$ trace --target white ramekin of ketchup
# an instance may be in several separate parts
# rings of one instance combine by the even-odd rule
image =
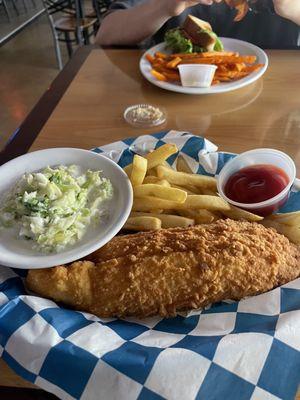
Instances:
[[[225,164],[218,177],[218,191],[221,197],[222,197],[231,204],[262,216],[270,215],[278,210],[287,200],[289,196],[290,190],[296,178],[296,168],[292,159],[286,154],[277,150],[262,148],[248,151],[237,156]]]

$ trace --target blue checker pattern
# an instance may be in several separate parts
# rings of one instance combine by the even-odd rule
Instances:
[[[23,325],[27,322],[35,315],[35,311],[33,310],[19,298],[15,298],[4,304],[0,309],[0,344],[4,347],[11,335]]]
[[[14,370],[17,374],[21,375],[23,378],[32,383],[34,383],[35,380],[37,376],[31,372],[29,371],[17,362],[8,352],[4,350],[2,357],[9,367]]]
[[[274,338],[272,346],[259,379],[258,386],[284,400],[290,400],[294,399],[300,380],[300,365],[299,352],[287,345]],[[289,368],[290,365],[293,365],[293,368]]]
[[[198,400],[216,400],[233,399],[246,400],[250,399],[253,393],[255,386],[245,380],[223,368],[214,363],[212,363],[207,373],[199,391],[196,398]]]
[[[90,353],[66,340],[51,348],[44,362],[39,375],[50,382],[55,384],[75,398],[80,398],[80,397],[86,386],[87,382],[93,371],[99,359]],[[80,364],[81,368],[77,368]]]
[[[281,294],[281,313],[283,313],[291,311],[299,310],[300,306],[299,293],[299,291],[295,289],[284,288],[280,288]]]
[[[198,156],[200,151],[203,149],[204,145],[204,138],[198,137],[192,137],[188,139],[184,145],[181,150],[181,152],[188,154],[191,157],[197,161],[199,157]]]
[[[289,338],[285,337],[285,343],[274,338],[279,315],[300,310],[300,279],[293,284],[294,289],[284,288],[276,291],[280,305],[280,314],[273,316],[266,315],[259,309],[256,315],[253,311],[259,304],[254,296],[251,300],[251,313],[238,313],[238,302],[220,302],[201,311],[168,319],[154,318],[143,320],[110,320],[100,319],[64,308],[61,304],[56,309],[51,301],[41,300],[26,293],[23,283],[27,271],[13,269],[17,276],[8,278],[6,267],[0,267],[0,345],[3,350],[2,357],[15,372],[30,382],[38,381],[41,387],[47,390],[47,383],[52,385],[52,391],[59,397],[77,399],[100,398],[115,398],[114,387],[122,390],[124,400],[157,400],[174,397],[174,390],[168,397],[168,388],[179,383],[182,373],[179,367],[173,374],[172,381],[164,386],[164,398],[159,392],[160,385],[147,384],[150,376],[161,377],[164,383],[170,366],[174,369],[173,356],[182,350],[184,354],[192,354],[191,363],[198,359],[198,366],[205,361],[205,374],[202,382],[195,381],[194,374],[188,374],[184,385],[188,397],[190,385],[197,386],[195,398],[202,400],[250,400],[256,386],[281,399],[290,400],[294,399],[300,379],[300,354],[295,343],[295,336],[289,344]],[[235,154],[218,152],[215,145],[203,137],[195,136],[188,132],[163,131],[155,134],[128,138],[112,144],[92,149],[98,153],[105,154],[123,167],[132,162],[134,154],[143,154],[167,143],[176,143],[180,152],[170,157],[167,161],[172,165],[179,155],[188,160],[194,172],[215,176]],[[250,344],[255,352],[257,334],[265,334],[272,338],[272,345],[264,360],[256,367],[252,365],[250,370],[255,369],[256,380],[242,379],[243,373],[235,365],[234,372],[215,363],[218,347],[228,331],[222,334],[225,318],[234,314],[234,322],[231,331],[237,338],[250,332],[254,342]],[[294,191],[281,212],[300,210],[300,192]],[[29,367],[33,361],[30,356],[34,343],[40,343],[38,364],[40,368],[36,375],[31,372]],[[41,318],[34,319],[34,323],[45,329],[45,340],[34,336],[34,329],[28,334],[31,319],[38,313]],[[11,338],[20,354],[21,365],[9,352],[8,342]],[[243,351],[237,345],[235,359],[243,360]],[[298,328],[291,317],[288,322],[290,331]],[[201,314],[205,315],[201,329],[196,330]],[[100,359],[108,368],[98,369]],[[90,337],[83,337],[86,331],[90,332]],[[46,329],[44,324],[55,329]],[[110,329],[99,329],[99,325]],[[101,384],[95,383],[95,376]],[[107,397],[107,387],[111,392]],[[99,377],[99,371],[105,375]]]
[[[251,332],[264,333],[273,336],[275,332],[276,325],[278,320],[278,316],[259,315],[255,314],[241,313],[237,313],[235,327],[232,333],[242,333]]]
[[[131,322],[130,322],[123,320],[115,320],[104,324],[116,332],[122,339],[127,340],[131,340],[135,338],[143,333],[148,330],[145,326]]]
[[[5,280],[0,286],[0,291],[7,296],[9,300],[11,300],[23,294],[24,292],[24,286],[22,281],[19,277],[15,277]]]
[[[202,314],[210,314],[221,313],[236,312],[238,308],[238,302],[231,303],[221,302],[220,302],[213,305],[209,308],[202,311]]]
[[[176,344],[171,347],[176,348],[184,348],[195,352],[205,357],[210,360],[213,360],[216,350],[220,341],[224,336],[193,336],[187,335],[180,341]]]
[[[55,328],[58,333],[62,338],[66,338],[75,332],[93,323],[93,322],[86,319],[81,313],[61,308],[47,308],[39,313],[47,322]]]
[[[145,387],[144,387],[141,392],[138,398],[138,400],[164,400],[164,398],[154,392],[150,390]]]
[[[155,362],[155,361],[162,349],[152,347],[148,347],[132,342],[128,341],[116,350],[109,353],[102,357],[103,361],[110,365],[119,371],[138,382],[144,384]]]
[[[197,325],[199,320],[199,315],[195,315],[197,316],[193,316],[187,317],[177,316],[173,318],[165,319],[159,322],[153,329],[154,330],[178,334],[187,334],[193,330]]]

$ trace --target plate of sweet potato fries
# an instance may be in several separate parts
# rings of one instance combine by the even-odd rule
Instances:
[[[254,82],[260,78],[265,72],[268,66],[268,58],[266,53],[258,47],[250,43],[235,39],[225,38],[221,38],[225,50],[221,52],[187,53],[183,53],[171,54],[163,43],[156,45],[145,52],[140,61],[140,70],[142,74],[148,81],[157,86],[164,89],[176,92],[188,94],[205,94],[226,92],[241,88]],[[215,73],[211,87],[206,88],[198,87],[184,87],[181,84],[178,66],[182,64],[212,64],[218,67]]]

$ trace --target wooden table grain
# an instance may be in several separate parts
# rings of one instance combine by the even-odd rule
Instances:
[[[178,130],[189,131],[196,135],[204,136],[219,146],[220,151],[240,152],[259,147],[270,147],[285,151],[295,160],[299,174],[300,170],[300,53],[296,51],[282,51],[276,50],[268,51],[270,65],[263,78],[247,87],[229,93],[212,95],[186,95],[165,91],[150,84],[140,74],[138,65],[141,54],[139,50],[110,50],[92,49],[85,61],[30,148],[31,151],[51,147],[75,147],[88,149],[132,136],[136,136],[162,130]],[[150,103],[165,108],[167,115],[167,123],[155,129],[137,129],[127,124],[123,117],[124,110],[129,106],[138,103]],[[0,367],[0,385],[26,386],[26,382],[19,378],[1,362]]]

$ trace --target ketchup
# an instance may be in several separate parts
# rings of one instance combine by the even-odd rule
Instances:
[[[260,164],[243,168],[232,175],[230,177],[226,183],[224,189],[226,196],[230,199],[237,202],[247,204],[258,203],[272,198],[280,193],[289,183],[289,179],[286,173],[281,169],[272,165]]]

